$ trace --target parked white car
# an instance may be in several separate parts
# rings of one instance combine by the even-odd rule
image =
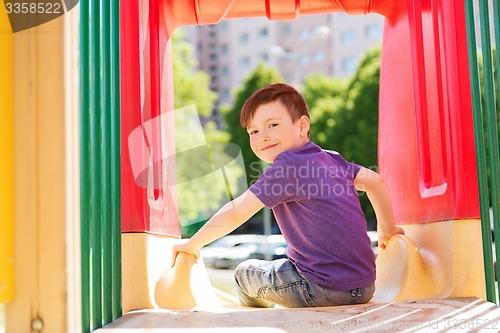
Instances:
[[[266,259],[271,260],[286,257],[286,251],[287,245],[282,235],[273,235],[269,236],[250,234],[244,234],[242,235],[231,235],[223,237],[204,247],[200,252],[206,266],[217,268],[234,268],[243,261],[249,259]]]

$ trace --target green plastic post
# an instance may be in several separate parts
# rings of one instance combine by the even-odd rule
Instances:
[[[82,333],[90,332],[90,278],[89,274],[90,270],[90,207],[90,157],[90,140],[89,89],[90,83],[88,74],[89,72],[89,56],[88,52],[89,48],[89,0],[82,0],[80,3],[80,218],[81,262],[81,279]]]
[[[495,106],[495,94],[493,74],[492,56],[489,13],[488,3],[484,0],[479,0],[480,22],[482,40],[483,66],[485,97],[486,123],[487,130],[490,173],[491,203],[492,203],[494,228],[495,231],[500,231],[500,224],[498,212],[498,202],[500,195],[499,172],[499,157],[497,120]],[[500,247],[496,245],[496,257],[500,259]],[[498,276],[500,276],[500,265],[497,265]]]
[[[100,51],[101,62],[100,66],[101,80],[101,137],[102,141],[101,150],[101,189],[102,201],[101,242],[102,254],[101,258],[102,276],[102,322],[104,326],[112,321],[112,300],[111,293],[112,289],[111,242],[111,218],[110,209],[111,191],[110,187],[111,183],[111,157],[110,153],[111,137],[111,114],[110,79],[110,53],[111,49],[110,40],[110,15],[111,13],[109,0],[101,0],[101,23],[102,29]]]
[[[90,92],[90,118],[91,122],[90,129],[91,159],[91,186],[90,190],[91,210],[91,296],[91,312],[92,330],[102,327],[102,301],[101,297],[102,293],[101,282],[102,273],[101,264],[101,229],[102,207],[101,182],[101,148],[102,144],[101,135],[101,106],[100,47],[100,37],[101,33],[100,20],[100,4],[98,0],[91,0],[90,55],[90,75],[91,79]]]
[[[474,124],[474,130],[476,153],[476,161],[478,176],[478,185],[480,201],[480,211],[482,231],[483,247],[487,300],[491,302],[496,302],[496,296],[492,249],[491,230],[489,216],[489,207],[488,203],[489,199],[486,166],[486,156],[484,144],[484,136],[482,110],[481,101],[476,42],[476,36],[474,22],[474,9],[472,0],[466,0],[465,4],[466,10],[467,35],[469,59],[469,66],[471,85],[471,94]]]
[[[113,321],[122,315],[121,282],[121,183],[120,154],[121,145],[120,126],[120,66],[119,50],[120,46],[119,39],[119,18],[120,13],[119,0],[111,0],[111,55],[110,70],[111,92],[111,175],[111,237],[112,251],[111,255],[112,275],[112,311]]]

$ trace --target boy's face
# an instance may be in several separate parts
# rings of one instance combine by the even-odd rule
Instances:
[[[308,134],[310,126],[309,117],[303,116],[294,122],[284,105],[278,101],[269,103],[258,106],[247,130],[250,137],[250,146],[254,153],[261,159],[269,163],[274,162],[275,158],[282,152],[302,146],[309,141]]]

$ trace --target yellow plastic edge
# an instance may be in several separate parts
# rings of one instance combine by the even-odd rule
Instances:
[[[1,75],[0,80],[0,183],[0,303],[4,303],[13,300],[14,296],[14,179],[14,90],[13,86],[14,82],[13,63],[13,35],[3,1],[0,3],[0,71]]]

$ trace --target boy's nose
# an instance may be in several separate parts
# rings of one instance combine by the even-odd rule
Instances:
[[[265,135],[262,136],[260,141],[262,142],[266,142],[269,141],[269,136]]]

